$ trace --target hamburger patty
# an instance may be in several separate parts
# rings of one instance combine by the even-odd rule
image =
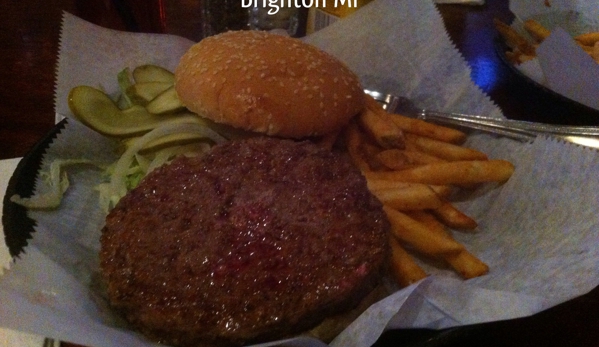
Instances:
[[[219,144],[202,158],[181,157],[149,174],[137,187],[126,195],[109,214],[102,232],[100,257],[102,275],[107,284],[110,303],[123,314],[132,325],[153,339],[176,345],[231,345],[274,339],[303,331],[316,325],[326,316],[351,308],[378,283],[387,255],[387,221],[380,204],[368,191],[364,178],[344,155],[321,149],[312,143],[262,137]]]

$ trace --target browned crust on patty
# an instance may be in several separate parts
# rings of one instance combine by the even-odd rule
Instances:
[[[324,317],[352,308],[377,284],[386,260],[388,223],[378,201],[369,193],[364,179],[344,155],[323,150],[310,143],[268,138],[255,138],[218,145],[203,158],[180,158],[148,175],[138,187],[125,196],[108,216],[101,240],[101,270],[107,284],[110,302],[138,329],[152,338],[174,345],[238,345],[244,343],[270,340],[298,333],[317,325]]]

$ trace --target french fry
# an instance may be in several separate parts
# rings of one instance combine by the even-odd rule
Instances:
[[[425,185],[419,183],[410,183],[391,180],[378,180],[374,179],[372,180],[368,179],[367,183],[369,190],[373,192],[379,191],[399,189],[408,188],[415,185]],[[447,197],[451,194],[452,190],[451,186],[443,185],[426,185],[428,187],[440,197],[443,198]]]
[[[406,212],[407,215],[421,223],[425,225],[430,229],[438,233],[447,233],[446,226],[437,219],[431,212],[422,210],[416,211],[410,211]]]
[[[476,150],[461,146],[408,133],[405,134],[406,146],[409,150],[411,148],[408,144],[413,144],[416,149],[428,154],[450,161],[469,160],[487,160],[488,158],[486,154]]]
[[[454,229],[461,230],[472,230],[476,229],[478,225],[476,221],[472,218],[468,216],[458,209],[451,203],[446,201],[442,205],[437,208],[432,210],[432,213],[443,223],[449,227]]]
[[[424,153],[414,148],[405,150],[393,149],[385,150],[378,153],[377,156],[378,161],[386,167],[393,170],[400,170],[418,165],[436,163],[445,162],[445,160],[429,154]],[[407,142],[405,146],[408,146]]]
[[[387,168],[394,170],[399,170],[414,166],[414,164],[406,154],[404,150],[394,149],[388,149],[380,152],[376,154],[376,160]]]
[[[445,233],[440,233],[428,228],[423,224],[410,217],[405,213],[398,211],[391,207],[384,205],[384,210],[390,222],[392,234],[401,241],[406,243],[411,246],[417,251],[423,254],[434,258],[443,259],[449,254],[457,254],[461,252],[465,249],[463,245],[459,243]]]
[[[360,146],[360,150],[364,159],[368,164],[371,170],[382,170],[387,168],[379,159],[378,155],[383,149],[377,144],[369,137],[365,137]]]
[[[466,184],[490,182],[504,182],[508,180],[514,171],[514,166],[509,161],[501,160],[484,160],[482,161],[459,161],[424,165],[404,170],[384,172],[371,172],[365,173],[367,179],[376,180],[395,180],[414,183],[422,183],[436,185]]]
[[[457,254],[450,254],[446,256],[445,261],[465,279],[468,279],[478,277],[484,275],[488,273],[489,269],[488,265],[472,254],[466,250],[465,250]]]
[[[525,62],[536,58],[536,56],[532,55],[520,54],[518,57],[518,62],[521,64]]]
[[[394,236],[390,234],[389,236],[389,240],[391,251],[391,269],[396,281],[401,288],[417,282],[427,276],[426,272],[416,263],[411,255],[405,250]]]
[[[505,52],[506,58],[513,64],[520,64],[532,59],[536,58],[536,56],[532,55],[527,55],[520,52],[520,51],[516,49],[514,50]]]
[[[580,48],[588,54],[592,54],[593,50],[594,50],[593,46],[584,45],[582,44],[578,44]]]
[[[495,18],[493,21],[496,29],[504,39],[506,43],[509,47],[513,49],[517,49],[521,52],[526,55],[535,56],[535,47],[523,36],[510,26]]]
[[[344,134],[346,147],[351,158],[354,163],[361,171],[365,172],[370,170],[369,164],[363,159],[360,149],[361,145],[363,141],[363,137],[356,122],[351,121],[345,129]]]
[[[417,185],[427,186],[441,198],[445,198],[449,196],[452,192],[452,187],[447,185],[427,185],[419,183],[413,183],[403,182],[391,180],[380,180],[374,179],[372,180],[368,179],[367,181],[368,187],[372,192],[388,190],[390,189],[393,190],[408,188]]]
[[[599,41],[594,44],[592,52],[590,54],[593,59],[596,63],[599,63]]]
[[[412,118],[399,114],[392,114],[392,119],[395,124],[406,133],[410,133],[454,144],[460,144],[464,142],[466,138],[466,134],[463,132],[455,129],[449,128],[431,123],[418,119]]]
[[[410,184],[402,188],[378,190],[374,190],[373,193],[382,203],[395,209],[402,211],[416,210],[435,209],[441,207],[443,201],[428,185],[422,184]]]
[[[458,253],[451,253],[443,254],[443,260],[447,262],[452,268],[464,278],[467,279],[481,276],[487,273],[489,269],[487,265],[464,248]],[[431,233],[437,234],[441,237],[445,237],[452,238],[444,226],[431,214],[424,211],[411,211],[406,214],[423,224],[428,228]]]
[[[523,25],[526,31],[539,43],[545,40],[551,33],[549,29],[545,28],[542,24],[537,21],[533,19],[525,20]]]
[[[358,116],[358,121],[361,127],[383,148],[404,148],[404,136],[403,131],[396,126],[384,113],[379,113],[374,111],[367,106]],[[366,99],[372,99],[369,95]]]
[[[453,187],[449,185],[434,185],[428,184],[429,187],[441,198],[448,198],[451,194],[453,191]]]
[[[466,134],[458,130],[438,125],[421,120],[394,113],[389,113],[375,100],[369,96],[366,99],[367,108],[383,117],[390,118],[396,126],[405,132],[410,132],[419,135],[447,142],[459,144],[466,140]]]
[[[595,45],[595,43],[599,42],[599,32],[588,32],[590,33],[586,33],[575,36],[574,39],[576,41],[580,44],[585,46],[589,46],[591,47]]]
[[[367,186],[371,192],[380,191],[390,189],[401,189],[409,187],[415,184],[420,184],[418,183],[411,183],[389,180],[367,179]]]
[[[412,148],[404,150],[404,154],[416,165],[430,164],[446,162],[448,161],[446,160],[430,154],[425,153],[421,151],[416,148]],[[409,147],[412,147],[411,143]]]

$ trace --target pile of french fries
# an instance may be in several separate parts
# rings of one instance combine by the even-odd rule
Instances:
[[[497,19],[494,19],[494,24],[497,30],[503,38],[509,49],[506,53],[507,59],[514,64],[520,64],[536,57],[536,48],[551,34],[550,30],[534,19],[525,20],[523,24],[524,28],[531,38],[527,38],[512,27]],[[574,41],[599,64],[599,32],[590,32],[575,36]]]
[[[466,279],[484,275],[490,268],[452,237],[450,230],[474,231],[477,227],[477,222],[459,210],[449,199],[456,189],[472,189],[485,182],[496,182],[500,184],[508,180],[514,171],[514,166],[506,160],[490,160],[485,153],[463,146],[466,136],[465,132],[397,114],[388,113],[377,101],[367,95],[367,107],[344,131],[343,138],[345,146],[355,164],[366,178],[369,189],[382,203],[391,226],[389,238],[392,252],[391,269],[399,285],[403,287],[426,277],[427,273],[415,260],[414,256],[422,256],[441,265],[450,267]]]

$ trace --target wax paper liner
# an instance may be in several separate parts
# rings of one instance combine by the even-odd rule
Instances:
[[[476,233],[453,233],[456,238],[491,267],[490,274],[464,282],[449,269],[437,268],[422,258],[417,260],[432,275],[423,281],[395,293],[371,307],[331,344],[337,346],[370,346],[386,328],[443,328],[526,316],[586,293],[596,286],[599,262],[597,206],[599,187],[595,178],[599,163],[597,151],[548,138],[540,138],[529,144],[480,133],[470,133],[467,145],[488,153],[489,157],[511,160],[517,167],[513,177],[502,186],[486,186],[460,198],[457,205],[480,222]],[[0,320],[4,326],[90,346],[144,346],[152,344],[132,331],[107,307],[97,286],[99,231],[103,223],[103,215],[97,206],[97,194],[93,188],[101,179],[101,172],[91,167],[76,167],[69,171],[72,184],[59,211],[30,213],[39,225],[30,245],[0,282]],[[439,14],[430,2],[376,0],[353,15],[306,39],[342,59],[361,77],[365,87],[410,96],[426,107],[503,117],[498,109],[470,80],[467,65],[449,41]],[[129,64],[158,63],[172,69],[191,42],[171,36],[121,33],[96,27],[68,14],[64,15],[56,93],[57,111],[69,115],[65,97],[71,87],[80,84],[99,85],[111,94],[116,91],[116,73]],[[47,151],[45,164],[56,158],[92,158],[99,162],[112,162],[115,143],[71,120]],[[321,345],[317,340],[293,339],[285,344],[297,346]],[[38,191],[45,190],[40,179]]]

